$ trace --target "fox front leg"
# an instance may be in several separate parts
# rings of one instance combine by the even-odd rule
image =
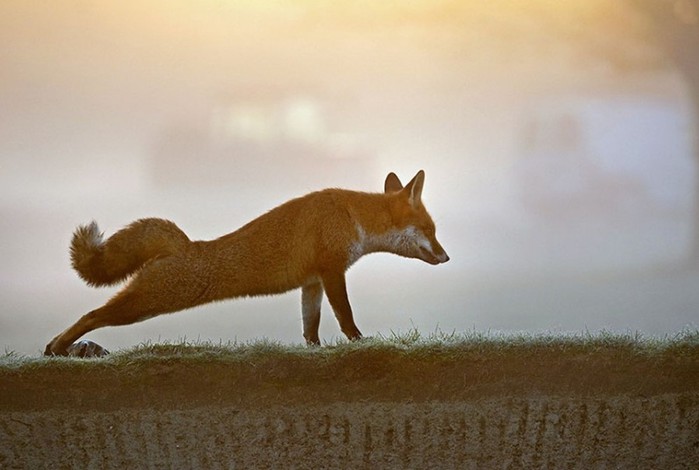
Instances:
[[[352,341],[360,339],[362,335],[353,320],[353,316],[346,289],[346,283],[344,273],[329,273],[322,276],[323,287],[325,291],[330,304],[334,311],[342,332]]]
[[[320,313],[323,291],[323,285],[318,281],[302,286],[302,306],[303,328],[303,335],[308,345],[320,345],[319,334]]]

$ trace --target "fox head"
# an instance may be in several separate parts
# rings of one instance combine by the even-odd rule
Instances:
[[[390,241],[389,245],[391,253],[410,258],[416,258],[434,265],[447,262],[450,258],[436,238],[435,224],[423,204],[421,198],[425,175],[421,169],[405,187],[394,173],[389,173],[384,183],[384,192],[391,197],[391,208],[392,228],[389,235]]]

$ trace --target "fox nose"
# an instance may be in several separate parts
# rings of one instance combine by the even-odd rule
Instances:
[[[442,250],[442,253],[437,256],[439,263],[445,263],[449,261],[450,259],[450,258],[445,251]]]

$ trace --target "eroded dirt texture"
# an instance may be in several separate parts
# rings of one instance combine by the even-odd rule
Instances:
[[[47,468],[240,468],[442,468],[574,468],[695,469],[699,460],[699,363],[694,347],[652,354],[605,348],[583,351],[528,347],[509,351],[417,352],[393,350],[354,350],[341,354],[265,354],[228,359],[161,356],[130,360],[54,361],[0,370],[0,468]]]
[[[581,400],[547,397],[523,399],[507,398],[466,403],[338,403],[330,405],[240,409],[225,407],[206,407],[178,410],[127,410],[81,413],[71,410],[3,413],[0,417],[0,468],[445,468],[687,468],[694,468],[699,459],[699,396],[694,394]]]

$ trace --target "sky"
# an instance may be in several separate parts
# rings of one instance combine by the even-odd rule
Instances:
[[[367,256],[348,272],[349,293],[358,326],[368,336],[411,330],[575,334],[605,330],[669,336],[699,323],[697,275],[672,269],[687,256],[694,228],[691,215],[696,187],[694,119],[686,84],[648,32],[649,20],[623,2],[591,0],[339,2],[303,1],[284,2],[155,0],[118,2],[10,0],[0,6],[0,348],[35,355],[54,336],[118,290],[88,288],[70,268],[68,247],[74,227],[96,219],[107,236],[141,216],[173,219],[192,239],[211,239],[230,232],[285,200],[328,186],[380,192],[387,172],[394,171],[406,182],[421,168],[427,173],[423,198],[452,261],[437,267],[384,254]],[[126,327],[101,329],[86,336],[113,350],[147,341],[207,340],[229,342],[265,337],[287,343],[301,343],[300,291],[279,296],[228,301]],[[331,342],[341,336],[329,306],[324,302],[320,337]]]

